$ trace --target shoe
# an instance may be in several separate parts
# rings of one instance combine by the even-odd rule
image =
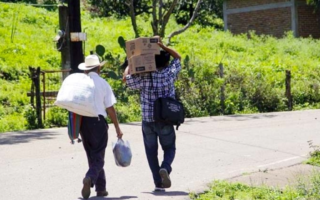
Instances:
[[[97,191],[97,196],[99,197],[108,196],[108,192],[106,191]]]
[[[162,187],[155,187],[154,192],[165,192],[165,189]]]
[[[89,177],[85,177],[83,180],[82,196],[84,199],[88,199],[90,195],[91,183],[91,178]]]
[[[171,182],[168,172],[165,168],[161,168],[159,172],[160,175],[162,179],[162,184],[163,188],[170,188],[171,186]]]

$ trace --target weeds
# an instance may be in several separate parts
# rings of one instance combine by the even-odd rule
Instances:
[[[309,153],[310,157],[306,162],[306,164],[314,165],[315,166],[319,166],[320,168],[320,146],[318,145],[313,144],[313,142],[312,140],[308,141],[309,147],[313,150]]]

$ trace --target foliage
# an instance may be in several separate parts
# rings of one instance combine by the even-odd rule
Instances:
[[[38,126],[38,122],[37,118],[36,109],[35,110],[32,106],[28,105],[25,110],[24,115],[25,120],[26,118],[27,124],[26,128],[29,129],[35,129],[39,128]]]
[[[117,0],[118,1],[110,0],[103,0],[105,1],[97,0],[88,0],[84,2],[85,8],[90,12],[92,16],[103,17],[109,17],[113,16],[119,19],[124,18],[129,16],[130,10],[127,1],[123,1]],[[215,26],[218,28],[223,28],[223,21],[218,19],[223,18],[222,14],[223,10],[223,0],[213,0],[211,1],[203,1],[197,18],[198,19],[194,22],[203,26]],[[195,8],[197,0],[188,0],[186,1],[180,1],[174,10],[174,15],[177,20],[178,24],[181,24],[185,25],[191,18]],[[133,0],[136,17],[137,16],[142,15],[151,14],[152,10],[152,0]],[[163,1],[163,7],[167,10],[169,6],[168,1]]]
[[[0,118],[0,132],[18,131],[25,130],[27,125],[26,122],[25,118],[19,113],[15,113],[13,114],[4,116]]]
[[[287,111],[285,92],[285,71],[290,69],[292,76],[292,93],[294,109],[320,108],[320,69],[320,41],[309,38],[296,38],[290,33],[279,39],[268,36],[258,36],[253,32],[248,34],[234,35],[228,32],[219,31],[213,27],[204,27],[200,25],[194,25],[183,34],[176,37],[172,42],[172,48],[176,49],[182,56],[182,70],[176,83],[176,93],[178,98],[182,100],[186,109],[187,117],[196,117],[212,115],[280,111]],[[43,69],[60,69],[60,52],[56,51],[54,43],[48,42],[53,40],[58,29],[58,14],[45,9],[19,4],[0,3],[0,128],[0,132],[15,130],[33,129],[34,125],[33,113],[27,105],[31,104],[27,93],[31,87],[31,81],[28,66],[39,67]],[[121,122],[139,121],[141,117],[138,93],[127,89],[122,82],[123,62],[126,56],[123,47],[123,41],[130,40],[134,38],[130,19],[100,18],[95,18],[83,9],[81,15],[83,31],[88,34],[88,39],[83,46],[85,55],[92,51],[98,53],[101,59],[108,61],[102,71],[102,75],[110,84],[117,98],[116,108]],[[47,114],[46,126],[64,126],[66,122],[62,111],[58,111],[57,115],[53,113]],[[137,19],[140,25],[141,36],[149,36],[153,34],[150,27],[151,19],[146,15],[139,15]],[[181,26],[171,19],[166,27],[169,32],[175,30]],[[225,103],[221,103],[221,90],[224,86],[225,96]],[[220,62],[223,66],[224,76],[220,77]],[[55,80],[49,80],[55,85],[60,84]],[[16,120],[23,123],[10,123]],[[122,47],[118,44],[121,39]],[[124,37],[119,40],[120,36]]]
[[[67,126],[68,122],[68,111],[64,109],[57,107],[52,107],[54,108],[50,108],[47,113],[46,126],[51,127],[56,127]]]
[[[117,0],[116,1],[112,0],[103,0],[105,1],[97,0],[87,0],[88,4],[85,4],[85,7],[88,9],[92,16],[105,17],[109,17],[114,16],[119,19],[128,16],[129,11],[130,13],[129,7],[125,1]],[[148,0],[134,0],[134,6],[136,15],[139,15],[145,13],[150,13],[150,1]]]
[[[320,192],[319,194],[320,187],[319,183],[320,177],[319,171],[318,173],[315,173],[310,177],[311,183],[307,184],[307,183],[297,179],[298,185],[294,187],[287,187],[283,189],[265,186],[258,186],[260,187],[250,186],[239,183],[230,183],[226,181],[215,181],[210,185],[210,189],[206,191],[202,194],[198,194],[192,193],[189,195],[191,199],[204,200],[232,200],[239,199],[244,200],[261,199],[275,199],[279,200],[284,199],[288,200],[303,199],[320,199]]]
[[[319,166],[320,168],[320,147],[319,145],[315,145],[314,146],[313,141],[308,141],[309,145],[309,147],[313,149],[309,154],[310,158],[306,161],[306,164],[314,165],[315,166]]]
[[[203,26],[215,26],[216,28],[223,29],[223,21],[221,20],[223,17],[223,0],[213,0],[211,1],[203,1],[201,5],[200,10],[195,21],[195,23],[200,25]],[[175,10],[174,15],[176,19],[178,24],[183,24],[183,25],[187,24],[190,19],[191,18],[195,8],[197,1],[198,0],[188,0],[186,1],[180,1],[179,4]]]
[[[319,8],[320,4],[320,0],[306,0],[307,4],[315,6],[317,8]]]

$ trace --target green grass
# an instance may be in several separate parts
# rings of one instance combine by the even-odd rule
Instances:
[[[200,194],[190,193],[189,197],[194,200],[257,200],[316,200],[320,198],[320,187],[319,183],[320,177],[320,173],[318,172],[312,175],[309,179],[309,181],[298,180],[296,185],[288,186],[282,189],[282,188],[273,187],[265,185],[266,186],[250,186],[240,183],[232,183],[225,181],[214,181],[210,186],[208,190]]]
[[[316,200],[320,199],[320,171],[313,170],[311,174],[307,175],[297,176],[294,183],[289,183],[285,188],[274,187],[266,185],[260,186],[251,186],[241,183],[232,183],[227,181],[217,180],[210,184],[208,190],[207,190],[200,194],[192,193],[189,194],[190,198],[194,200],[258,200],[258,199],[265,200]],[[312,150],[310,153],[310,158],[304,163],[320,167],[320,146],[314,145],[312,141],[308,141],[309,145]],[[242,175],[247,175],[250,173],[245,173]]]
[[[313,144],[313,141],[308,141],[309,145],[309,147],[313,150],[311,151],[310,151],[308,160],[305,161],[306,164],[310,164],[311,165],[320,167],[320,146],[318,145]]]
[[[309,38],[294,38],[290,32],[280,40],[269,36],[258,36],[253,33],[238,35],[216,30],[210,27],[204,28],[198,25],[194,25],[182,34],[173,38],[171,46],[182,55],[183,69],[176,84],[176,92],[184,104],[187,117],[195,117],[220,115],[222,108],[220,102],[220,86],[225,85],[225,114],[251,113],[281,111],[287,110],[285,91],[285,70],[291,70],[292,76],[292,96],[295,110],[320,108],[320,59],[320,41]],[[0,126],[0,132],[28,129],[34,125],[26,126],[22,123],[14,125],[15,119],[23,122],[27,119],[33,119],[33,113],[28,107],[30,100],[26,95],[31,87],[28,66],[39,67],[43,69],[59,69],[61,55],[55,48],[53,40],[57,33],[58,27],[58,11],[49,11],[45,9],[19,4],[0,3],[0,104],[0,124],[9,123],[13,126]],[[82,30],[87,33],[84,52],[87,56],[90,50],[95,50],[96,45],[101,44],[116,61],[107,63],[105,70],[119,72],[115,70],[125,57],[125,53],[118,43],[118,37],[122,36],[127,40],[133,39],[134,35],[129,18],[120,19],[108,18],[92,18],[86,11],[81,10]],[[120,113],[121,122],[137,121],[141,119],[137,94],[127,91],[120,79],[114,79],[107,77],[108,81],[113,88],[118,101],[117,109]],[[141,36],[148,36],[152,35],[149,16],[144,15],[138,17],[138,24],[141,31]],[[171,18],[166,31],[167,35],[173,31],[182,28]],[[48,127],[59,125],[65,121],[63,115],[61,118],[45,122]],[[225,73],[224,78],[219,78],[219,62],[223,64]],[[51,116],[60,117],[55,115],[47,114]],[[122,74],[121,70],[118,75]]]

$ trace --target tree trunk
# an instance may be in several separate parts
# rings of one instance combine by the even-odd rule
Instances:
[[[138,38],[139,37],[139,33],[136,21],[136,19],[134,7],[134,0],[128,0],[130,1],[126,4],[129,6],[130,10],[130,14],[132,26],[135,34],[135,38]]]
[[[168,22],[173,11],[173,10],[176,6],[178,2],[178,0],[173,0],[173,1],[169,9],[166,13],[161,16],[163,16],[162,19],[162,23],[159,25],[161,25],[160,30],[160,36],[163,37],[165,36],[165,29]]]
[[[153,20],[151,23],[151,24],[153,31],[154,35],[159,35],[158,30],[159,22],[158,24],[157,14],[156,10],[157,11],[156,7],[157,5],[157,0],[153,0],[152,2],[153,6],[153,10],[152,14]]]

